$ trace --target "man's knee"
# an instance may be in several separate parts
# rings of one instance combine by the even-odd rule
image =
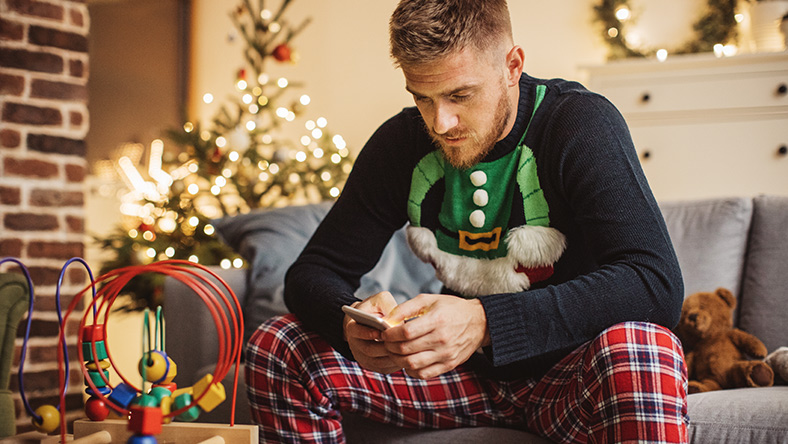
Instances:
[[[597,357],[602,357],[611,365],[626,365],[649,366],[656,365],[662,367],[673,368],[679,375],[684,372],[683,353],[680,341],[669,329],[652,323],[631,321],[614,325],[603,331],[593,342],[591,347]]]
[[[272,354],[280,354],[284,351],[283,348],[289,348],[296,342],[298,338],[303,336],[303,330],[299,321],[291,314],[276,316],[265,321],[257,328],[250,338],[246,346],[246,354],[247,362],[253,362],[260,357],[262,350],[265,355]]]

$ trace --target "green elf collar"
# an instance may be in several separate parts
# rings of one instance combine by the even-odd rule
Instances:
[[[439,150],[429,153],[416,166],[412,176],[408,208],[410,224],[408,228],[408,241],[415,254],[435,267],[438,278],[448,287],[469,297],[498,293],[524,291],[534,283],[548,278],[565,248],[565,236],[550,226],[549,208],[539,183],[534,155],[524,142],[530,124],[546,93],[546,85],[538,85],[533,112],[519,144],[511,153],[493,161],[480,163],[466,170],[458,170],[446,162]],[[433,229],[422,226],[422,205],[430,189],[442,179],[445,184],[445,191],[438,217],[440,226]],[[509,227],[513,199],[522,197],[525,225]]]

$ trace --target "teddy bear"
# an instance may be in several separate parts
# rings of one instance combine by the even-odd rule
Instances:
[[[688,393],[694,393],[741,387],[767,387],[773,384],[774,374],[772,368],[762,360],[768,354],[765,346],[756,336],[733,327],[733,311],[736,305],[736,298],[729,289],[719,288],[713,292],[698,292],[687,297],[683,303],[680,321],[674,332],[682,342],[689,379]]]

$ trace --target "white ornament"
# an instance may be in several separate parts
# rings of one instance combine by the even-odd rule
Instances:
[[[473,197],[473,201],[477,206],[482,207],[486,206],[489,202],[489,198],[488,194],[485,190],[479,189],[474,192]]]
[[[471,225],[477,228],[483,227],[485,222],[485,213],[481,210],[476,210],[471,213],[469,218]]]
[[[487,181],[487,176],[485,175],[487,174],[482,171],[476,171],[472,173],[471,172],[470,179],[471,181],[474,186],[479,187],[485,185]]]

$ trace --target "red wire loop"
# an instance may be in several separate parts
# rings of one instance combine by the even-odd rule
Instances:
[[[107,338],[106,327],[112,307],[121,291],[132,278],[147,273],[157,273],[172,277],[190,288],[203,302],[213,318],[218,338],[218,346],[217,361],[213,375],[213,379],[206,390],[194,398],[190,404],[169,413],[166,417],[174,417],[196,405],[210,390],[210,386],[214,386],[223,380],[234,364],[230,426],[235,425],[235,408],[244,326],[240,303],[229,285],[215,273],[207,267],[184,260],[167,260],[144,265],[130,266],[114,270],[98,277],[75,297],[71,301],[60,326],[59,341],[63,341],[65,324],[86,291],[102,284],[81,318],[78,333],[79,343],[82,343],[83,332],[87,325],[89,315],[97,308],[92,327],[98,325],[103,334],[108,360],[123,382],[138,392],[142,392],[142,388],[137,388],[115,368]],[[119,414],[129,414],[128,410],[109,399],[99,391],[88,372],[82,347],[78,345],[77,350],[86,383],[96,396]],[[63,351],[58,347],[58,371],[60,383],[60,411],[65,412],[64,374]],[[65,415],[61,415],[61,438],[65,443]],[[90,342],[93,357],[98,357],[95,336]],[[103,372],[97,372],[108,387],[113,388]],[[98,324],[98,320],[103,313],[104,324]]]

